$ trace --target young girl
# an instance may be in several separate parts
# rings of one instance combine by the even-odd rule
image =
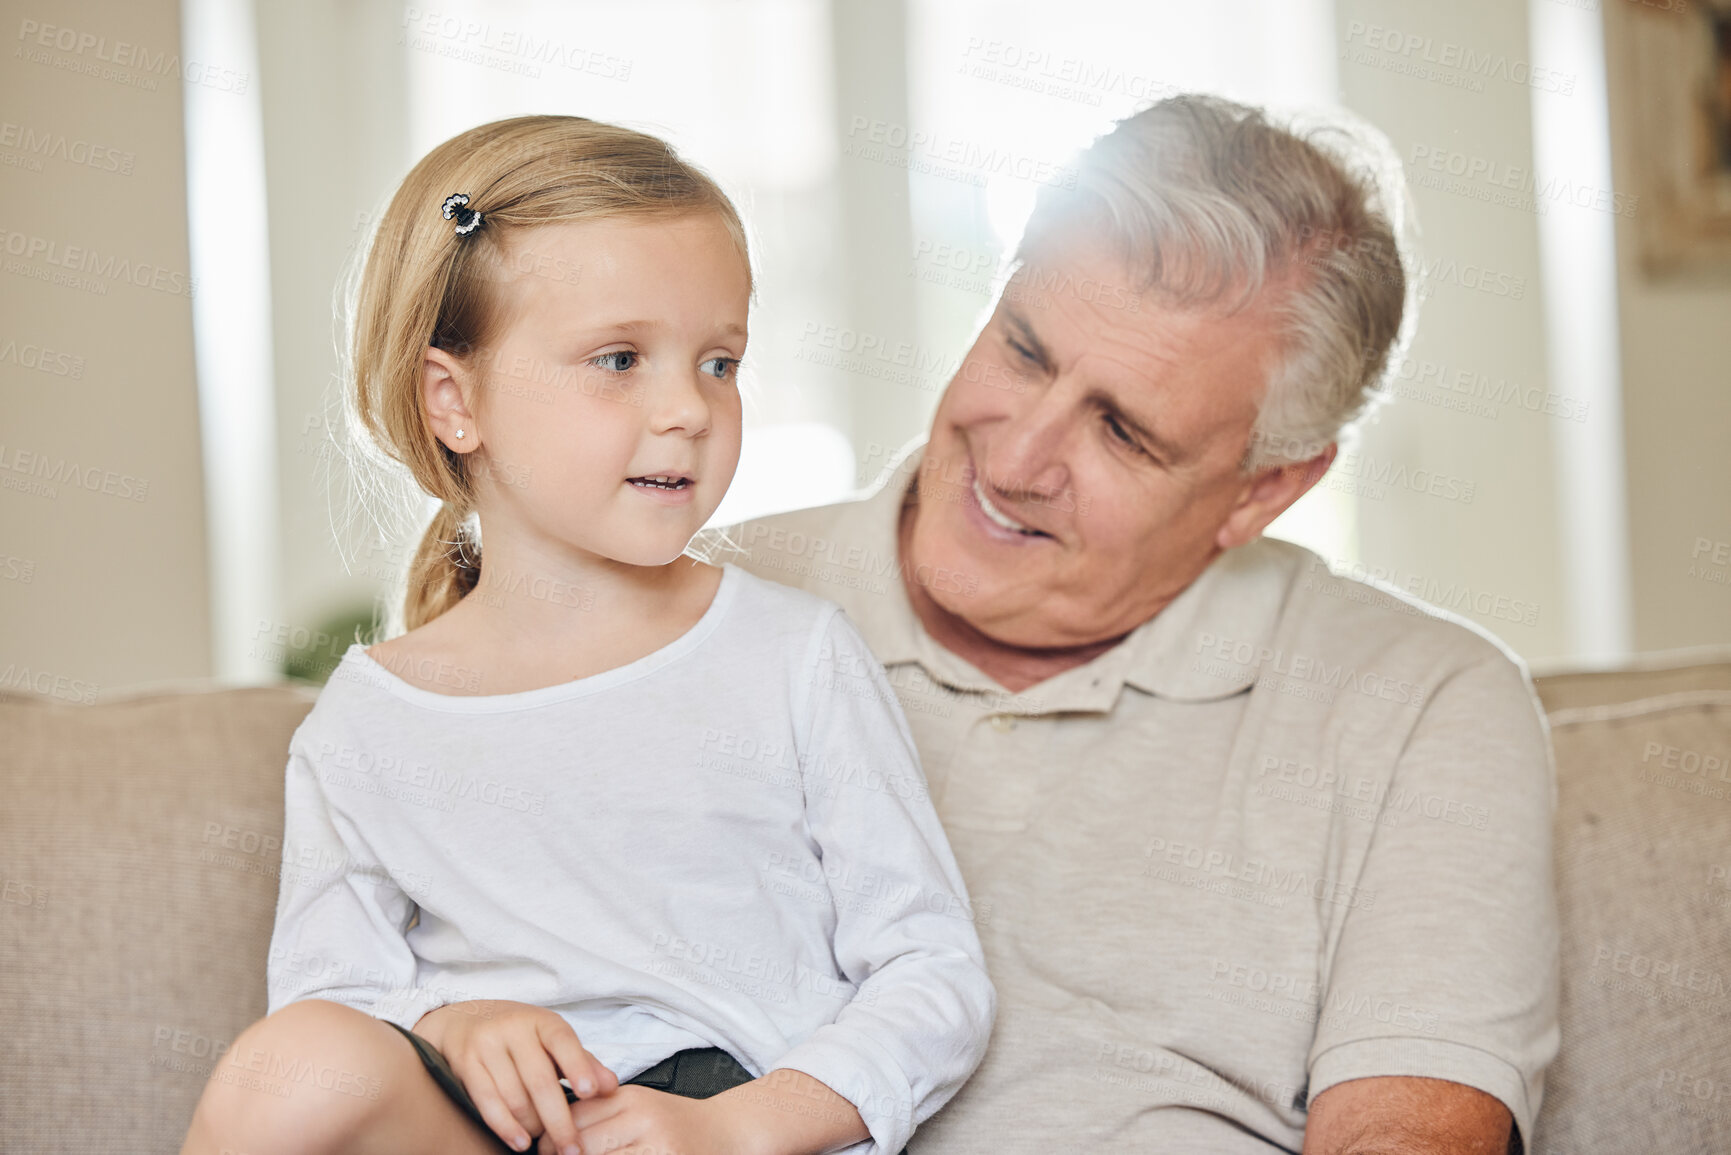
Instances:
[[[656,138],[574,117],[536,116],[485,124],[437,147],[410,172],[384,215],[364,267],[353,334],[351,408],[367,434],[441,504],[410,566],[400,637],[350,649],[291,743],[286,786],[285,864],[268,967],[269,1014],[235,1040],[200,1100],[183,1152],[525,1151],[750,1155],[838,1150],[890,1155],[959,1088],[981,1059],[996,1007],[958,871],[928,798],[905,721],[879,664],[835,605],[682,553],[720,502],[738,461],[750,272],[741,222],[720,189]]]

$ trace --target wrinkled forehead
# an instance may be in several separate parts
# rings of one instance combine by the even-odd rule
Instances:
[[[1283,329],[1279,313],[1263,297],[1242,308],[1187,303],[1136,290],[1125,276],[1124,261],[1106,247],[1098,246],[1048,252],[1035,251],[1006,288],[993,315],[998,334],[1030,354],[1010,349],[1010,360],[1069,381],[1068,394],[1082,403],[1076,412],[1111,411],[1134,421],[1149,442],[1165,442],[1168,462],[1215,457],[1237,461],[1281,355]]]
[[[1027,234],[1017,251],[1017,262],[999,301],[999,310],[1033,319],[1045,313],[1064,314],[1076,321],[1092,313],[1087,323],[1095,329],[1182,331],[1193,335],[1212,329],[1229,330],[1241,337],[1284,328],[1283,308],[1302,281],[1303,270],[1289,267],[1271,275],[1266,269],[1224,267],[1212,274],[1201,266],[1205,256],[1167,248],[1160,267],[1151,272],[1146,257],[1097,216],[1077,216]]]

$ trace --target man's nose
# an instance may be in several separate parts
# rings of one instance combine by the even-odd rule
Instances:
[[[985,461],[979,462],[989,483],[1009,495],[1023,492],[1046,496],[1061,490],[1067,479],[1066,455],[1078,432],[1082,414],[1056,382],[1053,387],[1030,392],[997,429]]]

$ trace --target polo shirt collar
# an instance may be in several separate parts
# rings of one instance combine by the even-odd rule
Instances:
[[[1289,572],[1263,540],[1225,552],[1156,616],[1136,628],[1119,644],[1086,664],[1061,673],[1018,694],[1011,694],[972,664],[936,643],[919,623],[903,583],[898,548],[899,519],[905,496],[923,461],[924,441],[912,443],[873,491],[839,509],[835,530],[840,540],[863,544],[868,556],[897,557],[898,563],[886,577],[882,592],[843,586],[825,593],[844,607],[884,666],[917,662],[935,680],[958,689],[1000,695],[1006,710],[1029,713],[1063,710],[1109,710],[1124,685],[1174,701],[1203,702],[1228,698],[1254,685],[1260,669],[1256,661],[1241,665],[1209,658],[1223,642],[1242,653],[1245,643],[1260,651],[1274,634],[1289,592]]]
[[[1174,600],[1136,630],[1122,644],[1133,653],[1124,680],[1142,691],[1167,699],[1196,702],[1224,699],[1249,688],[1257,682],[1261,663],[1253,657],[1268,647],[1283,614],[1289,591],[1289,571],[1267,540],[1262,539],[1222,553]],[[1251,662],[1222,661],[1215,657],[1222,644],[1233,654],[1253,653]]]

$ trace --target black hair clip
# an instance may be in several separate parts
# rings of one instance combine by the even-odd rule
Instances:
[[[456,219],[455,233],[459,236],[466,236],[478,229],[483,222],[483,216],[481,212],[464,208],[469,202],[468,194],[458,194],[447,197],[443,203],[442,214],[445,219]]]

